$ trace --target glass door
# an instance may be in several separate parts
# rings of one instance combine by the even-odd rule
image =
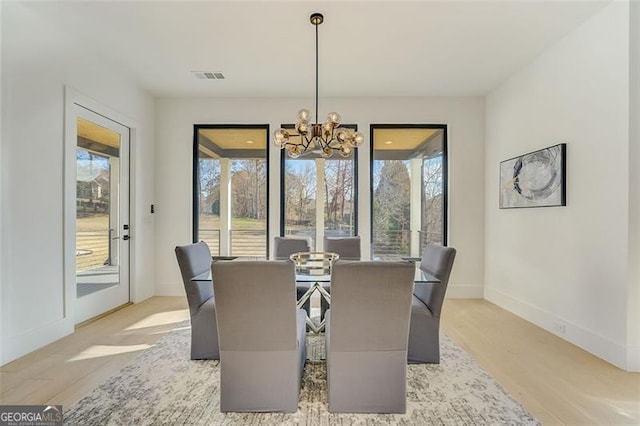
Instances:
[[[119,124],[80,106],[75,106],[77,135],[76,158],[76,295],[77,299],[75,323],[79,323],[129,302],[129,129]]]

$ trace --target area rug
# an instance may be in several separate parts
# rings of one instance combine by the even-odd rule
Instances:
[[[128,365],[70,408],[64,414],[64,423],[72,425],[338,425],[535,425],[540,423],[501,388],[470,356],[445,335],[441,335],[441,363],[437,365],[408,365],[407,412],[401,415],[331,414],[327,408],[326,367],[324,361],[324,336],[308,335],[307,340],[309,360],[305,369],[298,411],[294,413],[220,413],[219,408],[219,361],[193,361],[189,359],[190,329],[186,326],[168,333],[152,347],[143,352]]]

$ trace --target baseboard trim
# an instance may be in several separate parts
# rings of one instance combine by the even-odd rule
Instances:
[[[627,346],[627,366],[626,370],[632,372],[640,372],[640,346]]]
[[[128,302],[126,303],[121,305],[89,319],[79,323],[75,325],[75,330],[76,330],[81,327],[85,326],[105,317],[115,312],[125,308],[129,306],[133,305],[133,302]]]
[[[0,365],[4,365],[53,342],[74,332],[74,326],[71,320],[64,318],[10,337],[3,338],[1,343],[2,351],[0,354]]]
[[[459,298],[480,299],[484,299],[484,289],[482,286],[470,285],[451,285],[447,287],[446,298],[458,299]]]
[[[168,282],[163,283],[157,283],[155,289],[155,296],[185,296],[185,292],[184,287],[182,283]]]
[[[513,297],[500,290],[490,287],[485,287],[484,292],[485,299],[511,312],[561,338],[624,370],[628,370],[627,361],[628,354],[626,346],[576,324],[533,305]],[[560,331],[560,327],[564,329],[564,333]]]

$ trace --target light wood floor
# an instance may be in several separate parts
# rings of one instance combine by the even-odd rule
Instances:
[[[485,300],[473,299],[447,299],[443,309],[442,330],[462,347],[517,400],[535,416],[545,424],[597,425],[640,424],[640,373],[628,373],[606,362]]]
[[[451,299],[446,301],[444,309],[443,330],[461,346],[519,402],[545,424],[640,424],[640,374],[625,372],[484,300]],[[142,303],[129,306],[106,317],[78,328],[75,333],[0,368],[0,404],[72,404],[119,370],[135,356],[188,317],[185,300],[180,297],[154,297]]]

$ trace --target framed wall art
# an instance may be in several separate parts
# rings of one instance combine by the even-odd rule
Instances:
[[[566,206],[566,144],[562,143],[500,162],[500,190],[499,205],[500,209],[516,208]]]

